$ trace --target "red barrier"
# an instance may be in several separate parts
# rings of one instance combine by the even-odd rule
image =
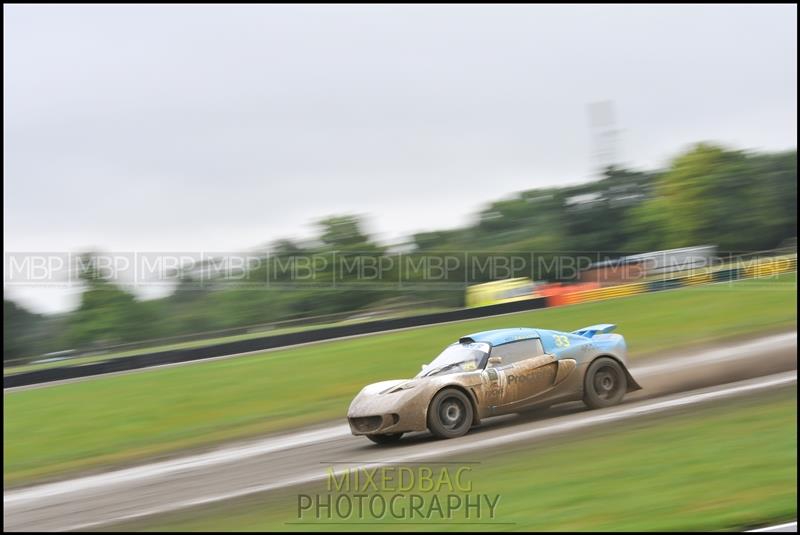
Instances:
[[[596,282],[585,282],[583,283],[568,284],[556,283],[551,283],[537,288],[537,295],[547,298],[547,306],[550,307],[566,304],[565,299],[566,294],[599,288],[600,284]]]

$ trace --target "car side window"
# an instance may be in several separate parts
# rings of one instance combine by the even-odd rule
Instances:
[[[498,356],[502,357],[502,366],[514,363],[526,359],[541,355],[545,353],[543,349],[540,339],[528,339],[501,345],[492,348],[491,352],[491,356]]]

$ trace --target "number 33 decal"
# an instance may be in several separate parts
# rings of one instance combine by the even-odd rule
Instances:
[[[570,346],[570,342],[568,337],[563,335],[554,335],[554,339],[556,346],[561,347],[568,347]]]

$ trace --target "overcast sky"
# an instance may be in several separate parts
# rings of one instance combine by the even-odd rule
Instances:
[[[253,247],[281,237],[310,235],[310,222],[330,214],[366,213],[370,230],[387,241],[422,230],[462,225],[486,202],[518,190],[589,180],[595,167],[587,107],[591,101],[614,100],[619,130],[618,161],[634,167],[661,166],[689,143],[710,139],[741,148],[784,149],[797,147],[797,6],[269,6],[5,6],[4,11],[4,251],[75,251],[93,247],[111,251],[234,250]],[[63,309],[66,300],[16,290],[10,294],[41,310]]]

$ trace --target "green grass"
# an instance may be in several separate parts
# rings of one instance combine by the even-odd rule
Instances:
[[[366,322],[372,319],[359,319],[342,320],[335,322],[279,327],[269,330],[232,335],[147,346],[143,346],[130,349],[70,358],[56,361],[11,365],[3,368],[3,376],[50,368],[81,365],[105,361],[111,359],[162,351],[196,348],[212,345],[284,334]],[[385,319],[439,312],[448,310],[440,307],[427,307],[379,315],[381,319]]]
[[[4,393],[4,482],[9,485],[106,465],[124,464],[184,449],[330,420],[342,418],[351,399],[364,384],[385,379],[410,377],[448,343],[469,332],[501,327],[526,326],[570,330],[596,323],[615,322],[628,341],[632,357],[687,344],[760,331],[796,327],[796,275],[772,279],[747,281],[655,293],[597,302],[329,342],[235,358],[139,372],[41,388]]]
[[[461,510],[448,522],[435,515],[423,528],[430,530],[609,531],[680,531],[739,530],[797,518],[797,466],[796,389],[786,388],[764,396],[720,403],[674,415],[639,421],[547,441],[483,455],[465,480],[472,485],[470,494],[500,495],[494,520],[485,513],[478,522],[473,512],[472,524],[454,524],[467,521]],[[115,526],[127,530],[233,531],[328,530],[418,530],[421,526],[397,524],[359,525],[357,516],[321,517],[322,521],[348,522],[340,525],[314,525],[318,518],[311,512],[298,517],[298,495],[328,495],[328,481],[272,492]],[[408,517],[364,515],[363,522],[410,521]],[[421,494],[428,504],[433,495],[416,488],[405,493]],[[448,465],[448,472],[452,477],[461,465]],[[382,490],[387,499],[398,492]],[[442,465],[424,465],[438,471]],[[356,490],[344,493],[354,497]],[[366,491],[368,498],[377,491]]]

